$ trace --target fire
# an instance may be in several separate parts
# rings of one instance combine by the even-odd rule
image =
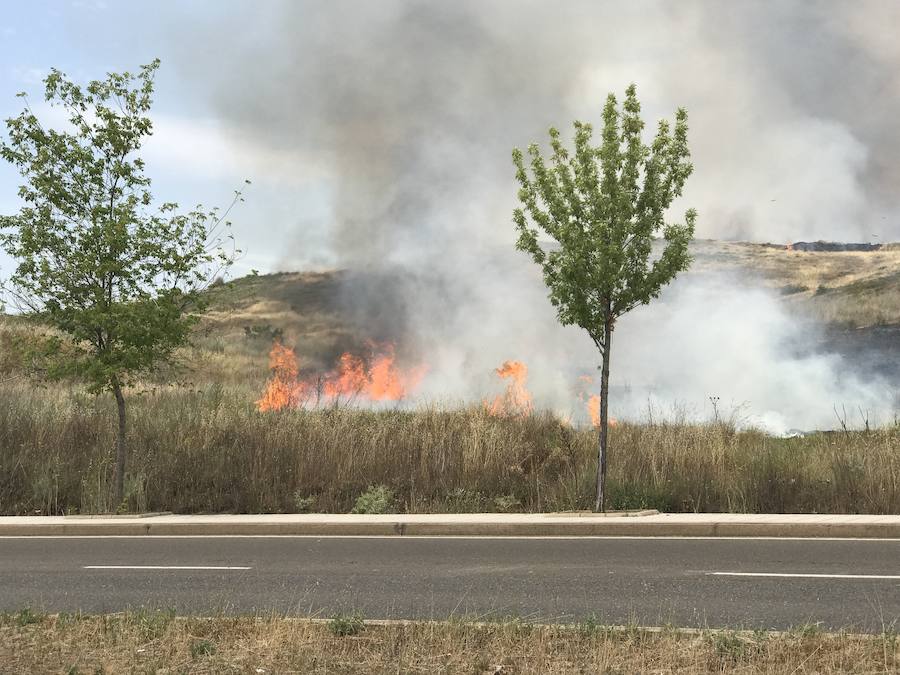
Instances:
[[[427,371],[427,366],[420,366],[403,372],[395,363],[395,353],[393,345],[386,345],[381,354],[374,354],[368,366],[361,357],[346,352],[340,357],[337,368],[325,380],[323,387],[324,394],[332,399],[360,397],[372,401],[395,401],[403,399],[417,387]]]
[[[793,243],[787,243],[785,246],[785,250],[789,251],[793,251],[794,249]]]
[[[302,407],[310,403],[362,401],[367,402],[400,401],[415,392],[428,370],[426,365],[405,369],[397,365],[394,345],[387,344],[380,347],[374,344],[368,345],[371,353],[368,359],[348,352],[341,355],[332,371],[301,378],[297,357],[293,349],[276,339],[269,354],[269,366],[271,373],[262,396],[256,403],[259,411],[264,412]],[[532,395],[526,387],[528,368],[522,361],[508,360],[494,370],[501,380],[506,380],[506,390],[492,400],[486,399],[482,403],[489,414],[497,416],[529,416],[534,410]],[[595,382],[591,376],[581,375],[576,391],[579,399],[584,403],[593,426],[599,428],[601,397],[588,391]],[[616,426],[617,420],[609,417],[609,426]]]
[[[420,366],[407,370],[400,369],[395,362],[395,351],[393,345],[386,345],[380,349],[371,344],[372,355],[368,362],[361,357],[348,352],[341,355],[335,368],[327,374],[300,380],[296,355],[293,350],[276,341],[270,351],[270,368],[273,375],[269,378],[263,397],[256,403],[260,411],[278,410],[303,406],[314,394],[317,404],[322,397],[330,401],[362,400],[367,401],[399,401],[414,391],[427,371],[427,366]]]
[[[579,398],[585,403],[591,422],[594,427],[599,427],[601,420],[600,410],[601,398],[598,394],[588,394],[586,389],[592,385],[594,381],[593,377],[587,375],[583,375],[578,378],[580,383],[585,384],[585,389],[579,393]],[[610,417],[608,421],[609,426],[617,426],[617,419]]]
[[[532,413],[533,407],[532,397],[525,385],[527,377],[527,366],[520,361],[508,360],[495,370],[500,379],[508,379],[506,391],[502,394],[497,396],[492,402],[484,401],[485,407],[491,415],[515,415],[526,416]]]
[[[589,397],[586,404],[593,426],[598,427],[600,426],[600,396],[595,394]]]
[[[601,420],[600,411],[600,407],[601,399],[599,395],[594,394],[587,399],[586,404],[591,420],[592,426],[599,428]],[[611,428],[618,425],[616,418],[610,417],[608,419],[608,424]]]
[[[281,342],[276,340],[270,352],[269,359],[269,366],[272,374],[267,383],[265,391],[261,399],[256,402],[260,411],[280,410],[289,407],[297,407],[302,391],[301,383],[297,380],[299,371],[296,356],[293,349],[284,346]]]

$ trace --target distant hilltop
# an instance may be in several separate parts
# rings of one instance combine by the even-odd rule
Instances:
[[[897,245],[889,244],[885,245],[878,243],[848,243],[824,241],[820,240],[813,242],[795,242],[782,245],[768,243],[763,245],[768,247],[786,250],[812,252],[832,252],[877,251],[883,248],[890,249]]]

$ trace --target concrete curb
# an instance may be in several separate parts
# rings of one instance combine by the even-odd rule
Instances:
[[[434,536],[537,537],[560,536],[731,537],[840,538],[900,539],[900,516],[830,516],[787,514],[657,514],[653,511],[605,515],[565,514],[408,514],[378,515],[311,514],[178,516],[161,514],[143,517],[0,517],[0,536],[390,536]]]

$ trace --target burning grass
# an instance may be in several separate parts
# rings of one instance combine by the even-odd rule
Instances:
[[[258,412],[252,389],[209,387],[203,391],[167,390],[132,397],[130,437],[132,457],[126,488],[128,509],[185,512],[349,512],[368,487],[382,485],[391,491],[393,508],[405,512],[552,511],[590,508],[595,469],[596,434],[589,428],[575,428],[547,413],[495,416],[480,405],[465,409],[367,410],[339,407]],[[610,508],[656,508],[666,511],[900,513],[900,426],[779,439],[757,431],[739,431],[727,424],[619,424],[611,430]],[[110,400],[89,397],[72,388],[38,389],[26,384],[0,384],[0,511],[6,514],[114,511],[119,505],[110,502],[116,409]]]
[[[349,402],[359,402],[368,403],[386,401],[395,402],[402,400],[415,389],[427,371],[427,366],[421,365],[408,369],[403,369],[396,364],[393,344],[379,346],[372,343],[368,345],[370,354],[368,360],[347,351],[340,356],[334,368],[325,374],[301,377],[297,358],[293,349],[276,339],[270,351],[269,365],[271,374],[262,397],[257,403],[257,408],[262,412],[275,411],[310,406],[334,405]]]
[[[894,672],[900,665],[900,645],[895,634],[871,635],[829,634],[803,629],[786,633],[726,631],[688,631],[606,627],[589,620],[573,626],[536,625],[513,620],[493,623],[461,621],[376,624],[338,618],[325,622],[275,617],[176,618],[170,613],[141,612],[102,616],[63,615],[43,616],[26,611],[0,616],[0,661],[8,672],[170,672],[217,673],[224,672],[463,673],[680,672],[801,673]]]

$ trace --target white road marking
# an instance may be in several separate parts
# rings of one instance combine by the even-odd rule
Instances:
[[[900,575],[851,574],[797,573],[752,572],[707,572],[708,576],[758,577],[795,578],[847,579],[900,580]]]
[[[123,570],[249,570],[253,568],[249,566],[188,566],[166,565],[153,566],[149,565],[86,565],[83,569]]]

